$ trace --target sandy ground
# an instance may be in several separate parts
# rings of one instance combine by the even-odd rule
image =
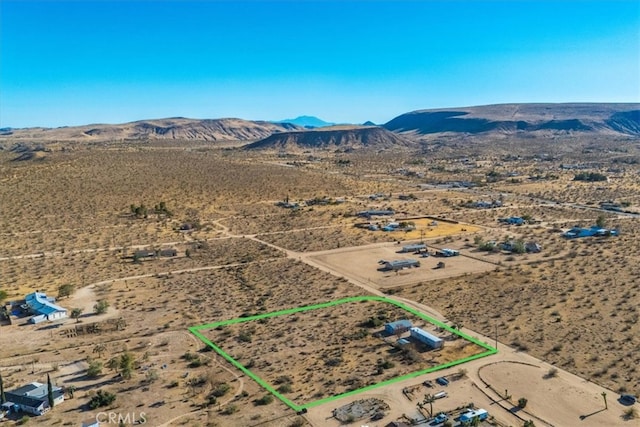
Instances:
[[[499,354],[464,364],[467,374],[466,378],[451,382],[446,388],[435,384],[434,379],[439,376],[449,376],[456,373],[459,367],[451,368],[394,384],[384,388],[342,399],[309,409],[308,420],[315,426],[337,427],[342,425],[331,416],[333,409],[359,399],[373,397],[385,400],[392,408],[385,418],[377,421],[360,420],[351,425],[366,425],[370,427],[381,427],[405,415],[410,418],[422,418],[417,405],[427,393],[447,392],[448,397],[434,401],[433,412],[448,411],[472,403],[477,407],[486,409],[497,421],[506,425],[522,425],[523,420],[533,420],[537,426],[583,426],[587,427],[620,426],[630,427],[638,425],[636,420],[625,421],[622,417],[625,407],[615,400],[618,396],[595,384],[561,370],[552,378],[544,379],[551,366],[523,353],[517,352],[501,344]],[[528,398],[528,403],[524,410],[511,412],[520,397]],[[427,388],[421,384],[425,379],[434,382],[434,388]],[[603,391],[608,395],[608,410],[604,410]],[[508,401],[503,398],[505,389],[512,397]],[[413,393],[403,395],[403,389],[414,389]],[[428,403],[423,413],[428,414]]]
[[[422,281],[446,278],[471,273],[489,271],[496,268],[495,264],[464,256],[441,258],[432,256],[424,258],[412,253],[398,253],[401,247],[408,243],[397,244],[385,243],[341,250],[329,251],[311,255],[313,260],[330,268],[341,274],[361,280],[379,288],[385,288],[416,283]],[[420,261],[421,267],[402,270],[398,272],[382,271],[377,270],[382,266],[377,262],[381,260],[396,260],[398,259],[414,259]],[[440,262],[445,262],[445,268],[441,269],[434,268]],[[430,253],[436,250],[429,246]]]

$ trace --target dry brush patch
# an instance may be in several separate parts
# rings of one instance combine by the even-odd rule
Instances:
[[[637,247],[637,232],[619,238],[597,239],[581,239],[565,242],[571,249],[568,257],[532,264],[499,268],[495,271],[456,278],[426,282],[402,288],[402,296],[431,305],[442,311],[447,317],[487,336],[494,336],[496,327],[501,341],[618,391],[639,392],[632,387],[640,381],[640,372],[636,368],[640,346],[640,329],[638,307],[640,300],[640,287],[636,279],[640,270],[629,247]]]
[[[435,326],[394,305],[375,301],[345,303],[335,306],[220,327],[204,331],[204,335],[238,361],[283,394],[299,405],[354,390],[483,352],[481,347],[445,331],[437,331]],[[385,337],[383,333],[383,323],[400,319],[410,319],[413,323],[447,340],[442,350],[429,350],[413,344],[402,349],[394,345],[397,336]]]

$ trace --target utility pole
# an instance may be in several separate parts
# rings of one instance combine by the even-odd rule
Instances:
[[[496,351],[498,348],[498,325],[496,322],[495,327],[495,345]]]
[[[609,409],[608,408],[606,397],[606,392],[602,392],[602,394],[601,394],[604,400],[605,406],[605,410]]]

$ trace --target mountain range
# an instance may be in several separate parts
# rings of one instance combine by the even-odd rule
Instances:
[[[317,128],[331,126],[335,125],[335,123],[327,122],[314,116],[302,115],[304,116],[299,116],[294,119],[287,119],[275,122],[276,123],[287,123],[306,128]]]
[[[399,115],[382,126],[346,125],[335,126],[314,117],[302,116],[292,120],[279,122],[253,121],[231,118],[197,120],[178,117],[154,120],[144,120],[115,125],[103,124],[55,128],[33,128],[13,129],[5,128],[0,130],[0,147],[22,142],[79,141],[97,142],[108,141],[135,141],[155,139],[217,141],[245,141],[248,149],[292,149],[296,148],[358,149],[367,148],[382,149],[417,146],[420,142],[443,137],[502,138],[510,136],[533,136],[543,138],[573,135],[612,136],[640,138],[640,103],[593,103],[525,104],[502,104],[468,107],[419,110]],[[322,127],[307,128],[321,123]]]

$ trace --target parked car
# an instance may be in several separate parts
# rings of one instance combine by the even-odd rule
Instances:
[[[423,383],[425,386],[430,388],[433,387],[433,383],[429,380],[424,381]]]
[[[625,395],[621,395],[619,399],[620,403],[624,405],[632,405],[636,403],[637,399],[635,396],[628,394],[623,394]]]
[[[438,377],[436,380],[437,383],[443,386],[447,386],[449,383],[449,382],[446,378],[442,377]]]
[[[443,423],[448,420],[448,416],[444,413],[439,413],[434,419],[434,423],[437,424]]]
[[[448,396],[447,392],[443,391],[441,391],[439,392],[434,394],[433,397],[434,399],[438,399],[445,398]]]

